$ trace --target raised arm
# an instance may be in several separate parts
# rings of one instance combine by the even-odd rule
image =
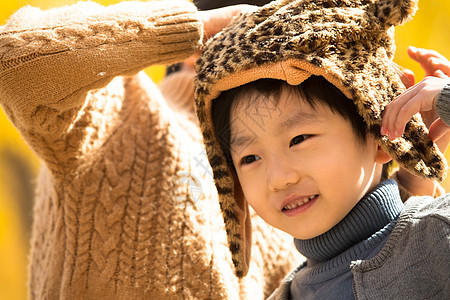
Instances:
[[[186,1],[153,1],[149,2],[125,2],[107,7],[90,2],[82,2],[72,6],[53,9],[46,11],[30,7],[23,8],[13,15],[5,26],[0,28],[0,104],[10,119],[39,155],[42,149],[37,149],[35,141],[37,137],[47,139],[50,148],[53,141],[69,134],[77,117],[87,99],[88,91],[106,86],[116,76],[135,73],[152,64],[163,64],[182,60],[191,55],[201,42],[203,27],[194,5]]]

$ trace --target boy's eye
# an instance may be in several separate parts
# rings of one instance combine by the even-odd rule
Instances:
[[[290,147],[298,144],[302,142],[311,136],[309,135],[299,135],[295,137],[291,140],[290,145]]]
[[[241,159],[241,163],[242,165],[247,164],[253,163],[254,162],[262,158],[258,157],[260,156],[254,155],[248,155],[246,156]]]

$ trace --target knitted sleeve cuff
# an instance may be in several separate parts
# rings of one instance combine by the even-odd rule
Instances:
[[[450,126],[450,80],[448,83],[441,92],[437,99],[436,104],[436,110],[438,114],[441,119],[446,125]]]

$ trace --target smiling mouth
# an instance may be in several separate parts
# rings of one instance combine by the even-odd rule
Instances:
[[[282,211],[287,211],[292,210],[301,206],[318,197],[318,194],[314,194],[316,195],[310,195],[312,196],[302,198],[295,201],[286,205],[282,208]]]

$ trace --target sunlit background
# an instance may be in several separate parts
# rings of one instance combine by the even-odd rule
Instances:
[[[34,179],[39,168],[39,163],[35,156],[27,147],[16,130],[9,122],[0,109],[0,299],[26,299],[27,293],[27,258],[32,214]],[[450,8],[450,0],[421,0],[419,4],[420,8],[413,21],[397,29],[396,33],[397,43],[397,51],[395,59],[397,63],[414,71],[418,82],[424,74],[417,64],[408,58],[406,50],[409,45],[433,49],[450,58],[450,36],[449,32]],[[0,25],[3,25],[11,14],[24,5],[29,5],[39,7],[43,9],[75,3],[75,0],[20,0],[8,1],[2,0],[0,6]],[[164,75],[164,66],[156,66],[145,70],[155,81],[159,81]],[[113,4],[121,1],[113,0],[95,0],[95,2],[105,5]],[[445,189],[450,192],[450,178],[443,182]],[[450,160],[450,151],[447,151],[446,156]]]

